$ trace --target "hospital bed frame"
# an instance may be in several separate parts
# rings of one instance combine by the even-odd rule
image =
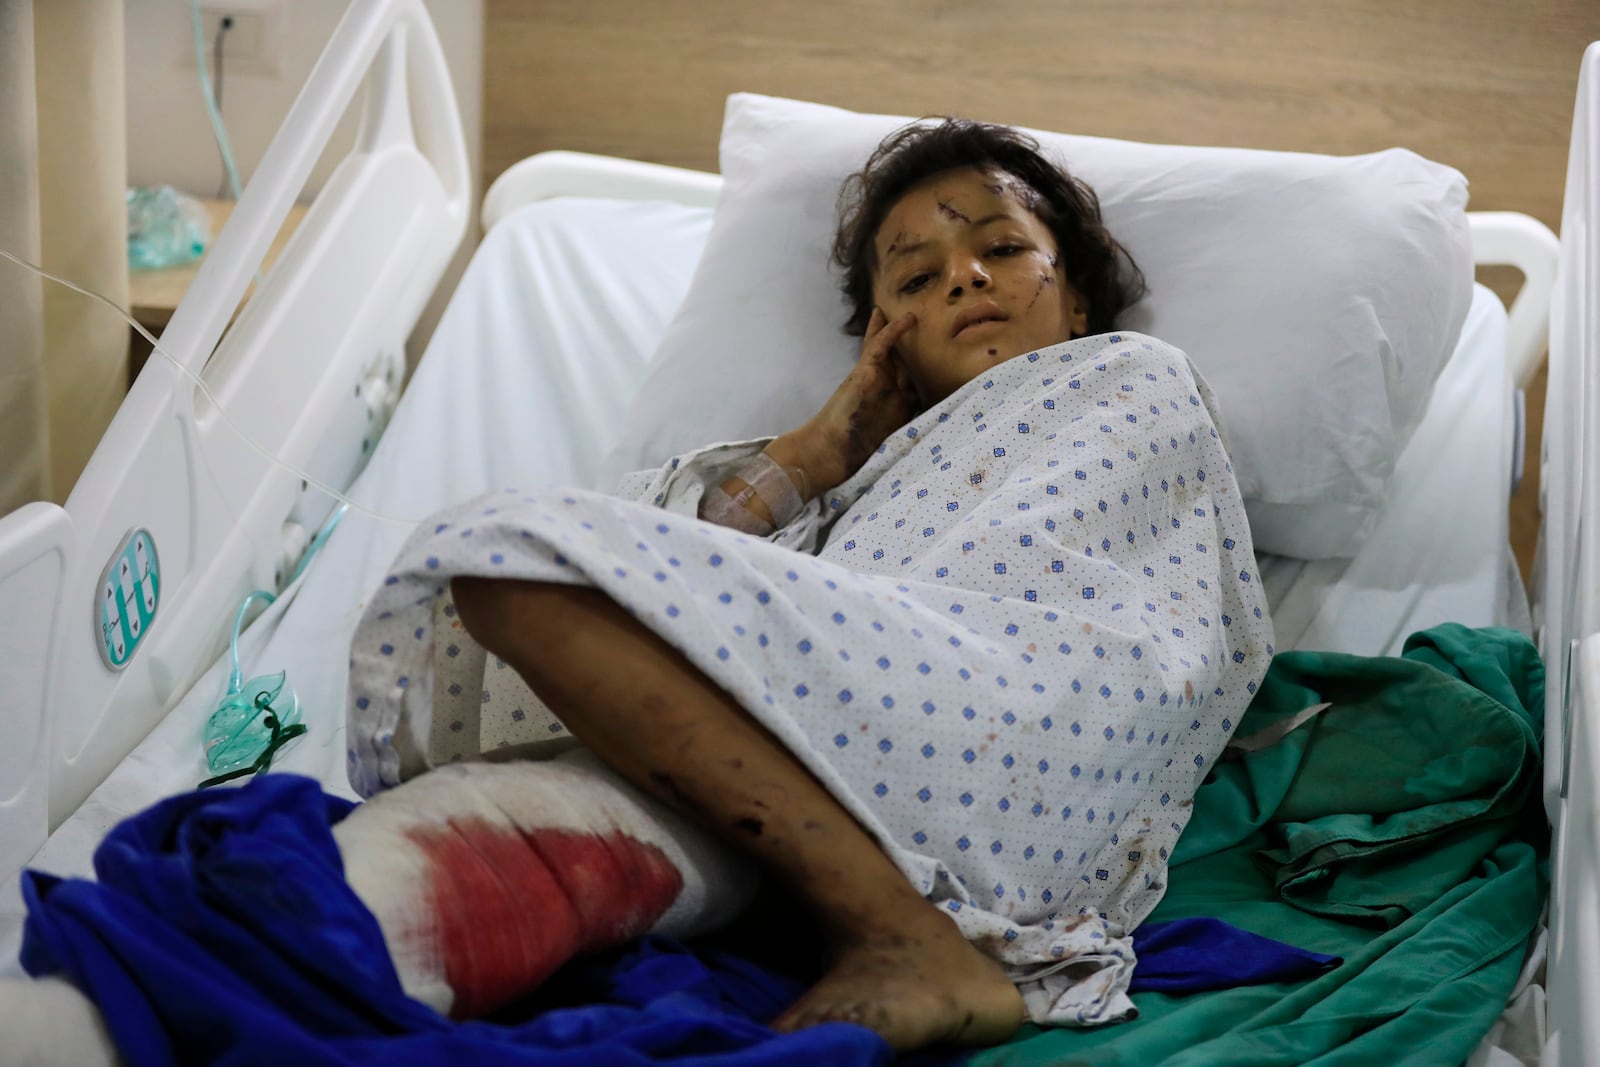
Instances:
[[[359,473],[399,396],[405,341],[465,233],[470,195],[466,151],[444,58],[421,0],[354,0],[160,341],[182,369],[156,356],[144,368],[64,506],[35,502],[0,519],[0,817],[0,873],[16,871],[173,706],[225,648],[235,608],[249,590],[279,588],[334,503],[310,479],[342,489]],[[1548,679],[1545,801],[1554,832],[1547,1063],[1600,1063],[1600,792],[1600,223],[1600,46],[1597,42],[1583,56],[1559,244],[1537,221],[1514,213],[1469,213],[1475,263],[1517,266],[1526,280],[1508,315],[1508,360],[1519,388],[1534,378],[1548,331],[1549,373],[1541,465],[1541,567],[1531,592]],[[721,189],[719,176],[635,162],[553,151],[522,161],[497,179],[482,203],[485,228],[529,201],[563,195],[661,199],[710,207]],[[361,107],[357,139],[248,303],[233,315],[343,110]],[[121,588],[124,613],[155,602],[124,662],[107,650],[104,602]],[[118,572],[123,559],[154,567],[130,591]]]

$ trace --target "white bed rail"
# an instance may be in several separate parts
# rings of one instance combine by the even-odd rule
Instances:
[[[661,200],[699,207],[714,207],[722,189],[722,176],[689,169],[592,154],[558,150],[540,153],[524,159],[507,169],[493,182],[485,196],[480,215],[486,232],[516,208],[539,200],[562,196]]]
[[[1518,212],[1468,212],[1474,265],[1513,266],[1523,274],[1524,282],[1508,311],[1507,338],[1508,360],[1513,380],[1519,389],[1528,389],[1543,361],[1548,340],[1550,299],[1561,247],[1556,235],[1538,220]]]
[[[1583,1065],[1600,1062],[1600,801],[1600,539],[1600,41],[1588,46],[1580,70],[1561,226],[1561,255],[1552,301],[1548,390],[1544,426],[1541,620],[1541,650],[1547,670],[1545,801],[1554,828],[1549,973],[1549,1039],[1541,1063]]]
[[[47,822],[47,779],[41,768],[46,767],[50,735],[45,715],[46,681],[55,656],[50,641],[59,611],[58,592],[72,564],[72,529],[68,513],[52,504],[34,502],[0,519],[0,604],[21,606],[0,615],[0,727],[7,735],[0,749],[0,873],[20,868],[45,838]]]
[[[277,589],[295,552],[333,503],[236,436],[230,421],[282,461],[343,489],[360,470],[399,389],[404,342],[465,232],[471,193],[465,144],[443,54],[421,0],[353,0],[160,341],[164,350],[207,383],[227,418],[162,357],[150,358],[63,508],[40,504],[0,520],[0,605],[53,638],[23,664],[13,643],[3,658],[24,677],[0,690],[0,730],[27,737],[42,713],[49,738],[34,754],[19,797],[32,798],[47,780],[47,808],[34,845],[73,810],[223,650],[238,601],[252,588]],[[117,670],[102,649],[101,580],[131,532],[146,530],[159,562],[159,601]],[[366,84],[356,145],[335,170],[273,268],[235,319],[235,310],[339,119]],[[13,825],[0,796],[0,863],[26,848],[28,832]],[[6,793],[16,781],[8,762],[0,761]]]

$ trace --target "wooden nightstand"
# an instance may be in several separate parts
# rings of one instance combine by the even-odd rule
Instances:
[[[129,302],[132,316],[153,334],[159,337],[194,278],[204,258],[184,265],[160,270],[129,271]],[[295,204],[290,210],[285,222],[269,248],[263,263],[263,271],[273,263],[307,211],[308,205]],[[236,204],[231,200],[201,200],[210,217],[213,240],[218,236]],[[150,353],[150,345],[135,332],[130,331],[129,386],[136,377]],[[246,293],[246,300],[253,290],[253,283]]]

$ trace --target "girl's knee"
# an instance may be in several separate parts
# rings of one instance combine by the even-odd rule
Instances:
[[[530,641],[545,644],[557,641],[591,599],[601,599],[604,595],[592,590],[552,583],[462,575],[451,579],[451,593],[458,616],[469,635],[488,651],[511,661],[519,646]]]
[[[503,655],[502,643],[509,619],[514,609],[512,587],[519,583],[473,576],[457,576],[450,581],[450,593],[460,620],[469,635],[487,650],[498,655]]]

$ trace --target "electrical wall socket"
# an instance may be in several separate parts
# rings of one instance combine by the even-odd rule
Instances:
[[[201,32],[208,67],[215,73],[217,40],[225,19],[231,20],[222,38],[223,74],[240,73],[275,76],[279,71],[279,3],[254,0],[203,0],[200,6]],[[197,64],[191,21],[185,19],[189,32],[185,33],[179,60],[179,67],[194,70]]]

